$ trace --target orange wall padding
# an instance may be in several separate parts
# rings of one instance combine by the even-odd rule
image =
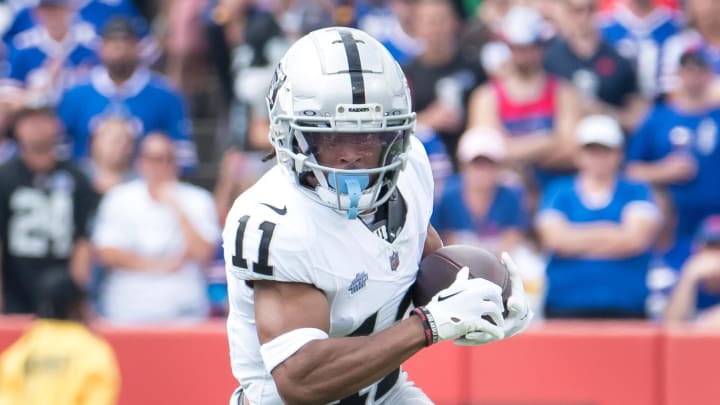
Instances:
[[[534,326],[523,334],[505,341],[477,347],[458,347],[451,343],[443,343],[424,350],[403,365],[412,378],[438,405],[558,405],[708,405],[720,403],[720,386],[717,382],[717,369],[720,364],[720,331],[697,330],[689,326],[665,327],[639,322],[580,322],[552,321]],[[231,375],[224,321],[213,321],[199,325],[164,327],[123,328],[97,325],[96,329],[110,341],[118,356],[123,380],[120,405],[170,404],[175,405],[225,404],[236,383]],[[0,317],[0,350],[4,350],[29,324],[29,318]]]

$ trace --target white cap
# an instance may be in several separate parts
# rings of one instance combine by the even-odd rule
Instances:
[[[513,6],[502,20],[501,36],[509,45],[531,45],[540,42],[543,38],[542,32],[543,30],[543,18],[535,9],[524,6]]]
[[[606,146],[610,148],[621,148],[624,144],[624,134],[617,120],[611,117],[604,115],[591,115],[582,119],[578,125],[576,131],[578,139],[578,143],[582,146],[590,144],[598,144]]]
[[[478,157],[483,157],[499,163],[505,158],[506,152],[503,138],[499,131],[492,128],[482,127],[475,127],[467,130],[461,137],[459,141],[456,154],[460,163],[468,163]]]

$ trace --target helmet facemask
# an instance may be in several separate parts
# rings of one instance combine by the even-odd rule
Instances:
[[[405,163],[405,154],[409,140],[407,131],[397,131],[366,133],[303,132],[295,130],[295,136],[298,141],[298,147],[303,155],[308,156],[304,161],[304,169],[299,174],[303,186],[314,189],[323,204],[345,212],[348,218],[353,219],[361,212],[375,208],[385,202],[394,189],[400,171]]]

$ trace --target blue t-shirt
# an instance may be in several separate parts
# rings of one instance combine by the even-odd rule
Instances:
[[[466,205],[463,196],[463,183],[461,174],[456,174],[447,179],[443,193],[435,207],[431,219],[431,223],[440,234],[447,232],[467,232],[482,241],[497,240],[503,231],[510,229],[514,229],[522,231],[526,230],[528,226],[528,216],[524,204],[521,190],[499,184],[486,215],[479,217],[473,216]]]
[[[697,227],[704,218],[715,213],[720,213],[720,147],[718,147],[718,129],[720,125],[720,110],[707,111],[700,113],[685,113],[669,104],[662,103],[655,106],[634,134],[630,137],[627,153],[627,161],[653,162],[663,159],[672,152],[682,152],[690,154],[698,163],[698,173],[692,180],[681,184],[672,184],[668,187],[677,215],[676,240],[692,239]]]
[[[584,257],[566,257],[551,253],[547,267],[548,290],[545,304],[550,308],[558,310],[611,310],[633,312],[643,312],[648,291],[646,277],[651,258],[651,249],[633,257],[608,259]],[[654,205],[650,188],[647,184],[632,182],[623,178],[618,179],[614,193],[607,205],[600,207],[589,207],[579,194],[576,182],[577,176],[554,183],[543,197],[538,215],[550,213],[563,215],[566,220],[572,224],[587,224],[595,222],[606,222],[621,223],[624,210],[632,203],[650,203]]]
[[[660,64],[663,59],[662,52],[664,43],[671,37],[681,31],[682,25],[673,11],[663,7],[656,7],[647,17],[639,18],[633,14],[625,7],[619,7],[601,22],[601,34],[606,41],[615,47],[622,56],[633,62],[638,75],[638,83],[643,93],[649,96],[654,96],[657,92],[661,69]]]
[[[76,19],[88,22],[94,27],[97,33],[101,33],[107,21],[113,17],[120,15],[131,18],[135,24],[141,36],[145,36],[149,33],[149,28],[147,23],[138,11],[131,0],[83,0],[79,6],[79,11]],[[3,35],[3,42],[9,44],[16,35],[20,33],[36,26],[37,22],[31,7],[26,7],[21,9],[15,14],[14,18],[9,27]]]
[[[95,50],[97,46],[97,37],[92,28],[87,24],[77,24],[72,26],[64,43],[57,42],[50,38],[46,31],[40,27],[32,28],[21,33],[14,38],[8,48],[8,67],[7,78],[18,82],[27,87],[43,87],[52,83],[54,88],[68,88],[76,84],[95,66],[100,62]],[[64,57],[63,70],[58,78],[51,78],[47,65],[55,57]]]
[[[191,126],[184,100],[163,77],[144,69],[140,69],[118,90],[112,82],[104,68],[100,67],[91,71],[90,80],[67,91],[64,95],[58,107],[58,114],[65,125],[72,149],[72,156],[76,159],[86,159],[89,155],[90,138],[94,128],[104,119],[110,117],[119,117],[129,120],[139,138],[153,131],[165,132],[175,143],[178,163],[185,172],[191,171],[197,163],[195,146],[190,133]]]

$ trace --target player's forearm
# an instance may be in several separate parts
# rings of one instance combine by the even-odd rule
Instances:
[[[312,404],[325,403],[344,398],[380,380],[406,360],[425,346],[425,339],[422,323],[419,318],[413,316],[373,336],[337,338],[311,341],[275,369],[273,375],[284,401],[289,404]]]

